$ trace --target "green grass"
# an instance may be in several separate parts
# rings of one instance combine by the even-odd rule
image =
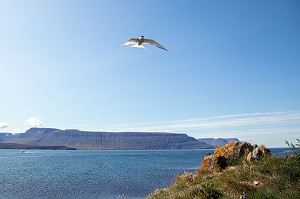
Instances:
[[[160,190],[156,190],[153,194],[148,196],[147,199],[218,199],[230,199],[239,198],[240,194],[244,192],[247,199],[293,199],[300,198],[300,154],[297,150],[292,156],[279,158],[280,157],[270,157],[257,161],[249,162],[242,158],[231,163],[230,166],[223,170],[219,169],[219,168],[212,171],[197,171],[193,174],[183,174],[177,177],[170,188]],[[254,185],[254,181],[259,181],[258,185]]]

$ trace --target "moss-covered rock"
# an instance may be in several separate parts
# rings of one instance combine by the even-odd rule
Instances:
[[[201,172],[203,170],[211,170],[215,168],[217,166],[222,169],[226,168],[227,164],[228,166],[228,161],[234,161],[246,156],[249,161],[256,160],[260,160],[261,157],[268,155],[271,153],[269,149],[262,145],[258,147],[257,145],[251,145],[250,143],[246,142],[230,142],[223,146],[219,146],[214,150],[214,154],[212,155],[208,155],[203,158],[202,164],[200,168]]]

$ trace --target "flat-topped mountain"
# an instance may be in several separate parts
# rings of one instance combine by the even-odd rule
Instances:
[[[170,149],[189,149],[212,148],[212,146],[196,140],[196,139],[185,134],[166,133],[138,132],[96,132],[73,130],[64,130],[49,128],[31,128],[14,140],[10,140],[10,142],[33,145],[46,146],[64,146],[78,149],[101,150],[147,150]]]
[[[223,146],[229,142],[238,142],[240,141],[236,138],[216,138],[218,139],[212,138],[202,138],[200,139],[196,139],[199,141],[205,143],[209,145],[211,145],[215,147],[219,146]]]

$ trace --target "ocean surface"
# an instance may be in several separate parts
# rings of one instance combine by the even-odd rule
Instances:
[[[143,198],[158,188],[162,188],[170,186],[175,176],[185,172],[193,172],[200,167],[202,159],[207,151],[213,154],[213,150],[173,150],[151,151],[67,151],[41,150],[26,150],[22,153],[18,150],[0,150],[0,199],[102,199],[121,198],[132,199]],[[281,155],[285,154],[288,149],[271,149],[274,154]]]

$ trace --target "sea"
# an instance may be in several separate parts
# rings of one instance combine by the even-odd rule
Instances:
[[[73,151],[63,150],[26,150],[0,149],[0,199],[118,199],[141,199],[152,193],[157,189],[162,188],[169,187],[176,176],[185,172],[194,173],[200,166],[203,158],[207,152],[213,153],[213,149],[189,150],[142,150],[136,151],[132,150],[120,151],[99,151],[77,150]],[[273,154],[281,156],[287,153],[289,149],[280,148],[271,150]]]

